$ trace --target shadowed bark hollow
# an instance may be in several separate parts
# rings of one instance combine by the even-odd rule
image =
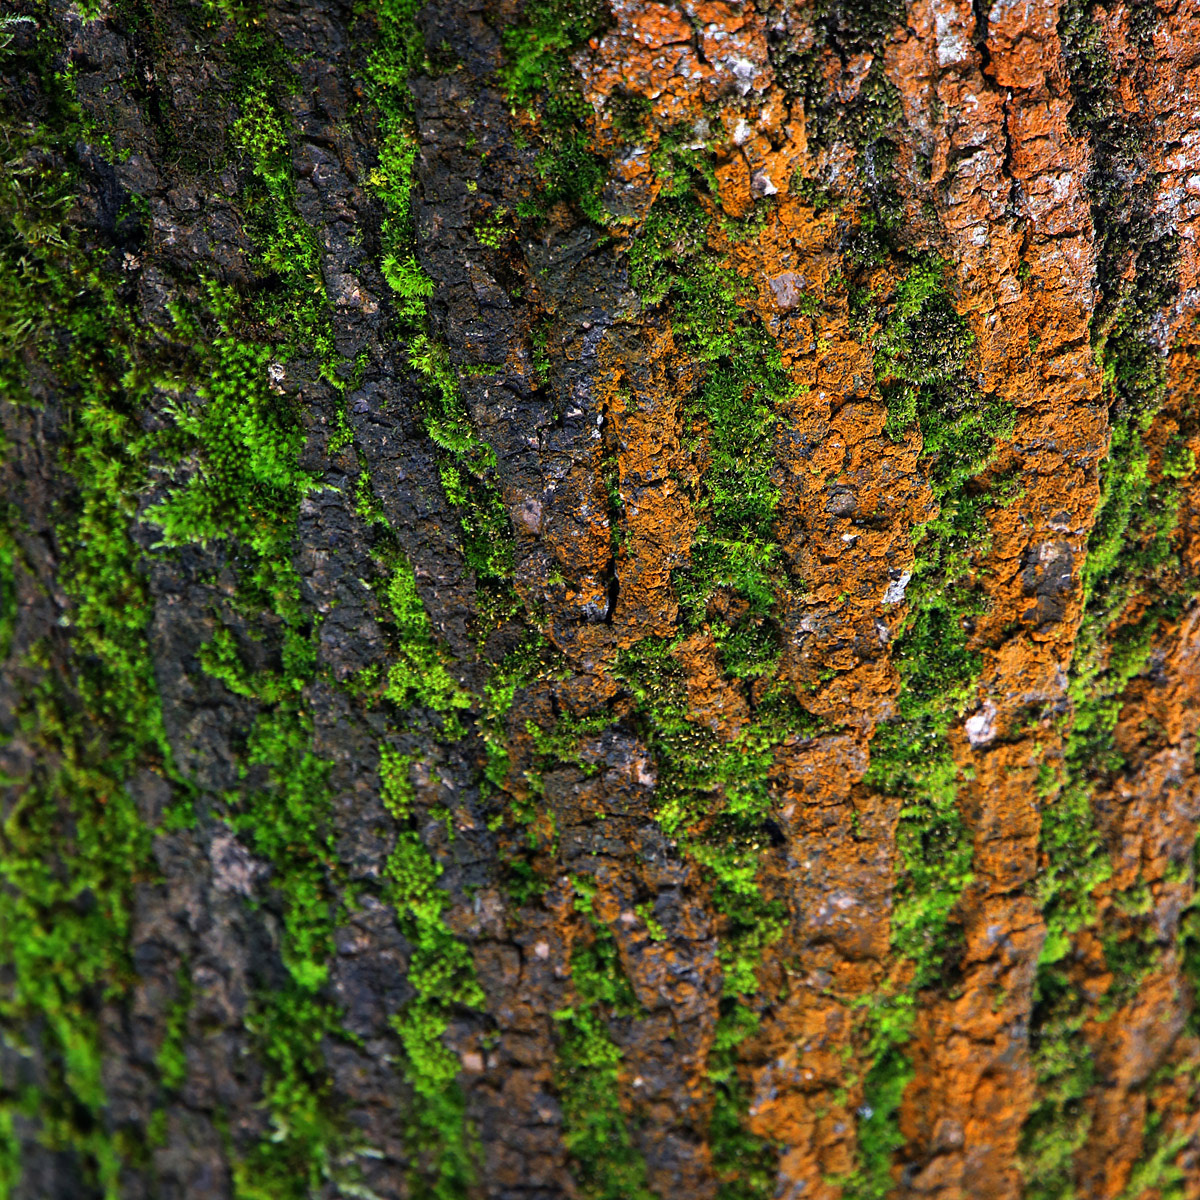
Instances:
[[[1200,5],[1185,0],[36,0],[7,0],[0,26],[0,1200],[1179,1200],[1200,1198],[1200,914],[1195,897],[1200,701]]]

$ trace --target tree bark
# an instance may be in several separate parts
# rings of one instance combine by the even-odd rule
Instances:
[[[1195,3],[695,0],[303,0],[16,0],[0,21],[0,315],[4,498],[0,535],[0,1200],[408,1200],[800,1200],[1200,1197],[1200,916],[1194,906],[1200,704],[1200,334],[1200,8]]]

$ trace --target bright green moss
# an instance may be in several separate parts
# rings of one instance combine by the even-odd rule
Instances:
[[[321,1044],[325,1037],[338,1036],[337,1023],[328,1006],[312,995],[305,986],[296,985],[274,995],[255,1015],[255,1030],[267,1072],[263,1097],[271,1112],[273,1134],[244,1155],[233,1159],[234,1194],[240,1200],[307,1200],[333,1173],[332,1151],[341,1138],[331,1115],[331,1100]]]
[[[443,714],[472,707],[473,697],[456,682],[446,669],[441,651],[435,642],[428,616],[416,591],[415,577],[410,566],[402,561],[393,570],[387,585],[387,596],[399,635],[396,660],[389,667],[385,697],[402,710],[418,704]]]
[[[750,601],[755,618],[765,616],[788,586],[772,527],[778,492],[771,479],[776,408],[795,394],[795,386],[774,342],[753,313],[745,306],[748,285],[715,256],[708,243],[709,217],[693,195],[660,201],[650,213],[629,251],[630,279],[647,304],[670,305],[675,336],[708,371],[698,394],[688,401],[687,416],[704,427],[711,461],[694,505],[701,522],[692,544],[690,567],[677,573],[677,590],[693,621],[702,621],[709,600],[718,588],[727,588]],[[731,629],[722,638],[728,645],[738,634]],[[758,637],[766,634],[760,620],[755,625]],[[760,664],[771,653],[754,655]]]
[[[378,37],[369,57],[367,75],[370,96],[380,114],[379,162],[367,181],[383,205],[385,215],[381,224],[382,274],[397,296],[397,314],[401,321],[418,327],[425,314],[426,302],[433,292],[433,284],[418,263],[415,254],[415,231],[411,208],[412,171],[418,149],[408,89],[408,76],[420,63],[424,52],[414,19],[420,5],[414,0],[387,0],[375,6]]]
[[[596,716],[580,717],[567,713],[561,715],[550,730],[544,730],[531,721],[526,722],[526,732],[530,734],[539,765],[543,767],[549,764],[569,764],[575,766],[586,776],[595,774],[599,769],[596,763],[582,756],[580,743],[585,737],[601,732],[611,725],[611,719],[607,713],[602,712]]]
[[[1046,791],[1040,845],[1046,864],[1036,887],[1048,930],[1036,980],[1032,1045],[1039,1094],[1023,1133],[1022,1157],[1030,1200],[1064,1200],[1073,1195],[1073,1156],[1087,1134],[1082,1099],[1094,1081],[1087,1060],[1076,1051],[1090,1006],[1059,965],[1072,951],[1074,933],[1097,924],[1092,892],[1112,875],[1111,862],[1092,813],[1092,795],[1098,783],[1124,771],[1125,760],[1112,741],[1127,685],[1148,665],[1155,637],[1166,621],[1177,620],[1191,590],[1173,574],[1176,553],[1170,536],[1178,514],[1164,486],[1149,481],[1146,452],[1126,427],[1115,432],[1098,518],[1083,571],[1086,604],[1068,686],[1075,717],[1066,741],[1064,778]],[[1139,982],[1161,960],[1162,948],[1132,895],[1117,894],[1116,912],[1099,932],[1115,985],[1104,1006],[1108,1012],[1131,997]],[[1112,627],[1113,619],[1140,593],[1152,600],[1137,622]]]
[[[382,271],[396,295],[396,331],[406,340],[409,363],[427,380],[420,402],[425,429],[438,452],[444,493],[458,512],[466,560],[477,576],[481,636],[511,611],[512,534],[494,479],[495,456],[473,431],[445,345],[428,334],[425,309],[434,287],[417,262],[410,196],[417,143],[408,84],[411,72],[428,61],[413,19],[420,5],[412,0],[387,0],[373,8],[379,36],[367,62],[366,89],[380,116],[379,163],[369,180],[384,209]],[[394,1022],[407,1061],[405,1074],[413,1093],[407,1134],[413,1159],[410,1183],[414,1196],[438,1200],[460,1200],[474,1186],[478,1159],[457,1079],[460,1063],[442,1040],[456,1012],[484,1005],[468,948],[452,934],[443,917],[451,899],[438,883],[442,869],[422,842],[409,771],[414,756],[384,744],[379,754],[383,801],[398,824],[396,845],[387,863],[384,898],[395,907],[399,926],[413,949],[407,979],[415,994]],[[418,594],[411,565],[394,553],[387,558],[386,599],[393,618],[394,652],[383,696],[393,706],[390,716],[423,708],[441,716],[439,738],[453,742],[465,733],[458,715],[476,707],[477,699],[452,677]],[[522,672],[502,665],[494,672],[482,705],[489,780],[504,779],[503,721]]]
[[[145,636],[150,610],[139,548],[129,536],[139,492],[146,486],[151,443],[135,418],[151,384],[145,335],[121,298],[121,285],[67,218],[76,179],[23,157],[31,145],[63,153],[69,163],[81,128],[67,79],[55,77],[46,65],[58,50],[52,29],[40,30],[31,62],[46,86],[47,122],[33,130],[25,113],[0,112],[7,150],[0,174],[0,377],[9,403],[30,406],[29,365],[53,382],[63,415],[58,465],[70,482],[55,513],[59,586],[69,602],[64,618],[69,643],[40,642],[25,663],[44,672],[17,710],[22,736],[37,752],[39,764],[28,776],[4,781],[17,791],[5,821],[0,871],[0,957],[8,966],[0,1007],[6,1028],[35,1035],[47,1073],[44,1088],[0,1099],[0,1195],[19,1180],[20,1165],[12,1118],[18,1111],[33,1120],[49,1149],[73,1154],[88,1185],[115,1200],[121,1166],[132,1151],[105,1130],[97,1001],[122,995],[133,974],[127,958],[132,880],[151,875],[150,836],[124,783],[138,769],[172,774]],[[4,509],[3,560],[8,585],[19,555],[13,509]],[[3,609],[11,621],[11,591]]]
[[[701,522],[692,543],[689,564],[674,574],[687,629],[709,625],[724,669],[733,679],[770,679],[778,668],[779,640],[773,616],[777,603],[795,584],[786,574],[773,526],[778,493],[771,476],[778,409],[797,393],[775,343],[751,308],[751,287],[716,255],[709,239],[713,219],[698,196],[716,188],[709,159],[668,133],[653,159],[664,190],[628,248],[630,279],[646,305],[666,310],[677,340],[705,375],[684,408],[685,428],[693,430],[693,449],[709,460],[692,504]],[[651,639],[621,653],[614,671],[638,706],[631,720],[657,761],[656,819],[706,874],[722,924],[719,948],[725,995],[718,1044],[710,1059],[715,1102],[709,1135],[723,1200],[758,1200],[772,1194],[776,1147],[748,1132],[743,1121],[746,1098],[736,1073],[737,1049],[751,1030],[761,954],[784,933],[784,906],[764,898],[757,880],[761,852],[770,842],[768,774],[780,741],[817,726],[780,682],[766,688],[757,700],[751,723],[728,743],[689,720],[681,668],[671,655],[675,643]],[[733,243],[752,238],[767,215],[765,205],[745,222],[723,221],[724,233]],[[746,603],[735,621],[710,616],[709,603],[721,593]]]
[[[130,370],[130,352],[141,348],[136,323],[115,298],[115,285],[73,244],[71,230],[30,223],[24,216],[26,192],[43,213],[59,208],[37,176],[18,176],[8,191],[0,285],[24,307],[6,309],[5,339],[12,349],[33,341],[47,321],[71,332],[53,366],[74,384],[79,398],[66,465],[79,481],[79,502],[63,523],[64,585],[77,599],[73,631],[83,664],[73,705],[47,683],[26,713],[27,730],[55,753],[56,771],[11,829],[1,937],[18,984],[2,1001],[14,1027],[37,1017],[51,1043],[47,1060],[63,1064],[44,1105],[20,1103],[41,1121],[50,1145],[75,1149],[109,1196],[114,1196],[123,1151],[104,1134],[97,1031],[87,998],[103,987],[118,992],[126,976],[127,887],[147,870],[149,839],[122,784],[137,763],[163,770],[167,752],[143,638],[149,608],[129,527],[151,452],[189,459],[188,475],[152,513],[169,547],[221,539],[237,546],[239,634],[222,626],[200,654],[201,666],[236,693],[260,703],[242,764],[249,791],[228,795],[229,820],[251,847],[272,863],[272,882],[284,910],[283,953],[288,983],[256,999],[250,1027],[266,1069],[265,1096],[274,1127],[270,1137],[234,1164],[235,1189],[243,1200],[308,1196],[344,1172],[335,1159],[342,1140],[320,1044],[340,1034],[336,1014],[322,997],[331,946],[335,857],[328,833],[328,766],[311,752],[312,723],[303,693],[315,670],[314,632],[299,602],[298,579],[288,560],[299,501],[314,481],[296,465],[303,439],[293,407],[272,389],[271,363],[315,347],[324,372],[341,387],[346,380],[325,339],[329,327],[315,241],[294,210],[285,123],[272,100],[275,87],[260,64],[250,71],[232,133],[236,148],[251,164],[253,181],[243,199],[268,284],[248,310],[236,296],[209,292],[223,334],[209,346],[191,315],[178,312],[175,335],[196,351],[195,374],[206,381],[196,406],[177,404],[175,431],[154,444],[135,419],[154,377]],[[437,1020],[447,1004],[478,1002],[469,982],[447,987],[447,974],[470,964],[446,930],[432,932],[429,874],[409,843],[400,843],[388,882],[415,925],[415,987],[427,1003],[403,1016],[400,1035],[418,1069],[417,1091],[446,1092],[447,1063],[437,1055]],[[463,708],[462,692],[445,674],[402,578],[390,588],[397,623],[407,638],[402,662],[425,673],[391,680],[397,699]],[[258,617],[270,614],[280,666],[268,671],[247,669],[238,637],[255,639]],[[185,1076],[181,1006],[158,1057],[164,1087],[177,1087]],[[236,335],[247,316],[286,342],[271,349]],[[460,1175],[440,1169],[444,1197],[461,1196]],[[69,808],[73,837],[64,841],[60,827]],[[72,1107],[82,1115],[78,1123],[57,1116]],[[5,1107],[3,1128],[10,1137],[12,1108]],[[260,41],[246,23],[242,41]],[[235,59],[254,47],[233,45]]]
[[[465,1105],[457,1084],[458,1058],[441,1041],[457,1008],[481,1008],[485,999],[477,983],[469,950],[449,931],[442,914],[451,901],[437,881],[442,871],[422,842],[413,811],[414,794],[408,773],[412,758],[384,744],[380,752],[381,797],[399,826],[394,849],[388,859],[385,898],[395,907],[399,924],[412,948],[407,979],[415,994],[393,1022],[407,1056],[407,1078],[414,1092],[409,1138],[415,1158],[414,1195],[432,1200],[460,1200],[475,1178],[475,1157],[466,1124]]]
[[[177,1091],[187,1081],[188,1063],[184,1044],[187,1030],[187,1020],[193,996],[191,976],[181,969],[176,976],[177,997],[167,1012],[167,1031],[155,1057],[162,1087],[168,1091]]]
[[[330,830],[329,764],[312,753],[312,720],[303,693],[316,665],[313,635],[304,633],[296,592],[282,587],[273,593],[275,615],[284,619],[280,668],[249,673],[229,630],[221,627],[199,656],[202,666],[236,692],[262,705],[250,731],[240,773],[248,788],[227,793],[228,821],[254,851],[272,865],[272,882],[284,911],[282,952],[288,983],[257,996],[249,1024],[266,1070],[263,1096],[271,1111],[272,1134],[233,1164],[238,1200],[302,1199],[331,1175],[334,1149],[343,1140],[335,1109],[331,1104],[321,1041],[339,1035],[337,1014],[320,993],[328,977],[335,912],[330,876],[336,861]],[[261,572],[254,572],[240,599],[251,617],[261,609],[264,597],[253,585]]]
[[[22,1175],[21,1154],[21,1146],[15,1134],[13,1108],[7,1104],[0,1111],[0,1197],[8,1198],[19,1183]]]
[[[648,1186],[644,1159],[634,1148],[619,1098],[621,1053],[609,1034],[608,1021],[613,1018],[642,1016],[642,1010],[620,966],[616,941],[607,928],[591,917],[571,956],[571,982],[576,998],[571,1005],[554,1013],[559,1039],[559,1065],[557,1082],[564,1120],[563,1141],[574,1162],[576,1181],[585,1200],[658,1200]],[[591,892],[585,880],[576,880],[576,908],[585,913],[591,913]]]
[[[149,511],[146,517],[162,527],[164,544],[172,547],[226,538],[241,541],[262,556],[276,554],[289,542],[300,498],[315,486],[313,478],[297,466],[304,439],[292,404],[270,392],[268,372],[273,358],[270,347],[238,341],[227,334],[212,343],[213,375],[199,391],[200,403],[194,407],[177,405],[174,412],[176,428],[200,457],[185,485]]]
[[[590,110],[570,63],[570,51],[602,28],[607,11],[597,0],[532,0],[524,6],[519,23],[506,28],[503,34],[506,62],[499,75],[512,111],[532,122],[539,145],[537,168],[541,181],[540,193],[523,202],[517,215],[536,218],[561,199],[573,203],[590,219],[602,224],[608,220],[599,198],[605,175],[602,163],[591,148],[587,128]]]
[[[710,1062],[715,1104],[710,1138],[725,1200],[755,1200],[770,1195],[776,1149],[745,1131],[742,1118],[746,1098],[736,1072],[736,1051],[758,1018],[738,999],[758,992],[756,970],[765,947],[778,940],[784,928],[782,907],[763,898],[756,882],[760,851],[770,840],[764,823],[770,806],[765,780],[778,741],[811,721],[783,691],[774,691],[760,706],[761,718],[729,745],[688,720],[681,668],[670,654],[673,643],[651,639],[621,654],[614,672],[638,704],[632,722],[655,756],[659,772],[655,792],[658,822],[705,871],[712,884],[712,899],[724,926],[719,950],[726,996],[718,1049]],[[644,1181],[640,1160],[628,1162],[618,1096],[619,1055],[603,1024],[607,1015],[638,1015],[628,985],[616,973],[616,948],[609,933],[593,923],[592,939],[573,961],[573,977],[583,1003],[557,1015],[563,1022],[560,1067],[569,1141],[587,1194],[604,1198],[640,1194]],[[589,772],[578,750],[581,737],[605,728],[611,718],[601,713],[587,718],[564,717],[549,732],[530,726],[541,769],[552,763],[572,763]],[[577,907],[590,912],[588,880],[576,879]]]
[[[907,1054],[917,992],[952,980],[961,946],[953,911],[971,878],[972,848],[958,804],[958,769],[945,736],[973,701],[982,658],[969,644],[972,617],[981,612],[982,600],[972,578],[973,563],[988,547],[986,512],[1004,499],[998,488],[985,489],[975,481],[994,459],[996,442],[1011,435],[1014,422],[1012,407],[978,395],[967,370],[974,340],[946,292],[945,265],[934,259],[915,262],[899,282],[891,310],[877,312],[883,324],[875,340],[875,373],[888,407],[888,433],[900,440],[915,425],[920,432],[924,467],[939,509],[937,517],[913,531],[917,552],[906,594],[910,609],[892,655],[902,680],[894,717],[876,728],[865,783],[902,801],[896,835],[900,862],[891,921],[892,947],[913,963],[912,980],[903,992],[873,997],[865,1015],[869,1061],[859,1125],[859,1164],[845,1184],[847,1200],[876,1200],[891,1192],[893,1152],[904,1142],[896,1123],[899,1105],[912,1070]]]

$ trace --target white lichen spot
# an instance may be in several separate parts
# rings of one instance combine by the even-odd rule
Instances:
[[[761,171],[755,173],[752,177],[752,191],[757,196],[768,196],[778,194],[778,189],[766,173]]]
[[[904,600],[907,587],[912,577],[912,572],[905,571],[898,578],[890,582],[883,597],[883,604],[899,604]]]
[[[995,726],[997,711],[995,704],[990,700],[986,700],[976,712],[966,719],[964,727],[968,740],[972,746],[976,747],[988,744],[995,738],[996,732]]]

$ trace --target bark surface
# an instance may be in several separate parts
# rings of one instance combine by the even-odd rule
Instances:
[[[1200,912],[1195,895],[1200,699],[1200,6],[1193,0],[430,0],[12,0],[0,18],[0,785],[0,1200],[1010,1200],[1200,1198]]]

